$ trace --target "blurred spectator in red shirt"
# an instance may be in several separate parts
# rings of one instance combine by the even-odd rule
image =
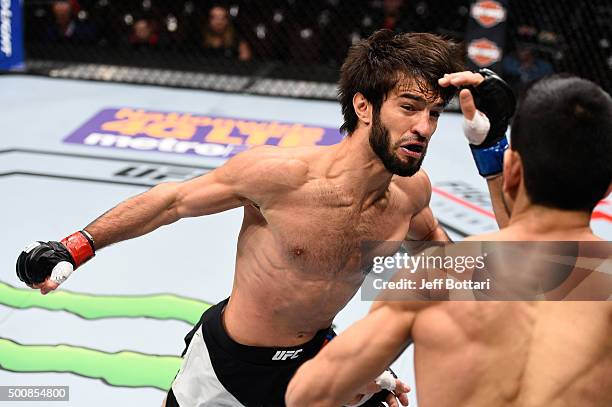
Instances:
[[[410,0],[383,0],[378,7],[374,8],[371,13],[366,13],[362,21],[362,39],[368,36],[377,29],[388,29],[398,33],[405,32],[429,32],[435,28],[429,8],[428,2],[422,0],[418,1]]]
[[[402,9],[404,5],[404,0],[383,0],[383,7],[384,17],[381,28],[396,30],[398,25],[401,14]]]
[[[75,7],[78,8],[78,3],[65,0],[61,1],[54,1],[51,6],[51,10],[53,15],[53,22],[47,27],[46,34],[47,41],[54,42],[69,42],[77,44],[80,43],[91,43],[95,41],[96,37],[96,31],[93,25],[86,21],[80,21],[75,18]]]
[[[252,57],[252,53],[248,44],[243,40],[239,39],[235,29],[230,20],[228,9],[222,6],[212,6],[209,12],[207,21],[204,25],[202,35],[202,47],[207,55],[218,57],[236,58],[241,61],[249,61]]]
[[[132,47],[139,48],[153,48],[157,46],[159,42],[159,34],[157,29],[157,25],[152,19],[146,18],[138,18],[133,24],[129,38],[129,42]]]

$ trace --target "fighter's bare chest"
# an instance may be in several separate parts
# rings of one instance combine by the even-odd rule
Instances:
[[[336,264],[336,268],[343,268],[342,264],[358,259],[368,242],[403,240],[408,230],[412,214],[404,197],[392,191],[369,206],[357,205],[349,197],[340,195],[330,196],[321,196],[309,202],[293,203],[291,212],[281,211],[271,221],[276,241],[290,260],[298,262]]]

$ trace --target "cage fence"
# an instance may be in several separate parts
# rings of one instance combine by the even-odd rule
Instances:
[[[497,2],[492,0],[374,0],[236,0],[218,1],[196,0],[24,0],[24,15],[27,72],[57,77],[137,83],[257,94],[335,100],[339,69],[350,45],[381,28],[388,28],[398,32],[433,32],[458,41],[465,41],[470,18],[475,18],[474,6],[493,16]],[[612,2],[605,0],[509,0],[503,15],[504,44],[495,68],[520,91],[531,81],[554,72],[568,72],[593,80],[610,92],[612,88]]]

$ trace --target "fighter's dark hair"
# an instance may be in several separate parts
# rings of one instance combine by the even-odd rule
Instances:
[[[604,196],[612,181],[612,98],[597,85],[585,79],[566,75],[557,75],[537,81],[528,89],[520,101],[512,126],[511,137],[511,146],[520,156],[524,171],[525,188],[532,203],[558,209],[591,211]]]
[[[435,98],[440,96],[446,105],[456,93],[456,88],[451,86],[446,88],[439,87],[437,80],[445,74],[463,70],[463,48],[457,44],[434,34],[424,33],[412,33],[396,34],[389,30],[379,30],[366,39],[352,46],[342,67],[338,93],[344,119],[341,131],[351,134],[357,127],[358,119],[353,106],[353,96],[359,92],[372,104],[375,110],[379,111],[385,98],[401,79],[407,78],[412,79],[422,92],[432,91]]]

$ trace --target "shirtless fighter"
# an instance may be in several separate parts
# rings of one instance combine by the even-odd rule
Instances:
[[[415,367],[419,407],[477,406],[612,406],[612,303],[608,301],[552,302],[469,302],[381,301],[374,304],[368,316],[352,326],[336,338],[318,355],[299,369],[289,386],[286,400],[289,407],[311,407],[338,406],[356,390],[373,379],[388,366],[412,337],[415,347]],[[503,167],[503,196],[511,215],[509,226],[498,232],[470,238],[477,241],[601,241],[589,227],[591,213],[596,204],[612,190],[612,99],[600,87],[586,80],[573,77],[554,77],[537,82],[527,93],[513,121],[511,148],[505,152]],[[442,87],[448,83],[448,77],[440,81]]]
[[[429,208],[431,183],[420,167],[442,110],[456,90],[438,85],[438,78],[462,69],[459,47],[432,34],[395,34],[382,30],[352,48],[341,70],[340,93],[344,123],[341,128],[349,135],[335,146],[289,149],[262,147],[246,151],[212,172],[186,182],[161,184],[138,196],[126,200],[78,232],[59,242],[33,242],[19,257],[16,270],[21,280],[45,294],[57,288],[72,271],[106,246],[149,233],[182,218],[211,214],[243,206],[244,218],[238,241],[234,284],[230,298],[210,308],[186,338],[183,364],[167,397],[167,406],[282,406],[288,382],[302,362],[312,358],[334,334],[330,329],[333,319],[357,291],[365,276],[359,272],[361,242],[368,240],[448,240]],[[478,85],[484,78],[467,72],[462,80],[464,85]],[[396,396],[405,402],[407,387],[397,380]],[[398,405],[394,394],[386,393],[388,403]],[[486,100],[490,87],[479,85]],[[357,392],[357,402],[367,399]]]

